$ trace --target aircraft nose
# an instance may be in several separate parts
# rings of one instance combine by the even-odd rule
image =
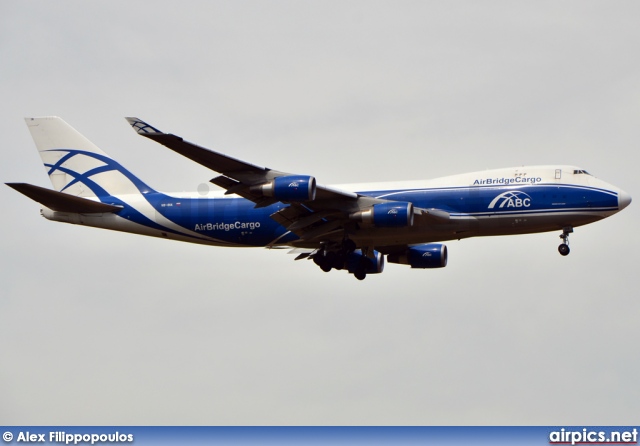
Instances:
[[[630,195],[624,191],[620,190],[618,193],[618,206],[619,210],[621,210],[625,208],[630,204],[632,200]]]

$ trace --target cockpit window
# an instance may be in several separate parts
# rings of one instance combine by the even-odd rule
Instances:
[[[582,174],[591,175],[585,170],[574,170],[573,173],[576,174]]]

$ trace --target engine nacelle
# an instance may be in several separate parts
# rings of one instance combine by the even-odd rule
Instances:
[[[413,204],[409,202],[389,202],[375,205],[368,209],[351,214],[350,217],[353,220],[360,221],[367,224],[371,224],[376,227],[405,227],[413,225],[414,213]]]
[[[265,184],[251,187],[251,191],[255,193],[260,193],[267,197],[272,197],[280,201],[287,202],[301,202],[314,200],[316,195],[316,179],[312,176],[296,175],[294,176],[288,176],[278,177]]]
[[[357,249],[349,254],[346,259],[345,266],[350,273],[354,273],[361,265],[364,266],[366,274],[375,274],[383,272],[384,266],[384,256],[379,252],[374,250],[374,258],[371,258],[363,254],[361,250]]]
[[[429,268],[439,268],[447,266],[448,255],[446,245],[440,244],[426,244],[412,247],[402,254],[388,254],[387,259],[390,263],[407,264],[411,266],[411,268],[420,268],[424,269]]]

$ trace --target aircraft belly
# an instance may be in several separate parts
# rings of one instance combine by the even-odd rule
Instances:
[[[600,212],[581,211],[573,213],[546,213],[523,215],[502,215],[498,214],[473,217],[453,217],[449,223],[443,224],[432,224],[416,226],[405,228],[372,228],[362,229],[350,236],[354,241],[377,246],[426,243],[453,240],[479,236],[514,235],[518,234],[556,231],[568,226],[577,227],[597,221],[606,217]]]
[[[208,238],[198,238],[168,230],[164,230],[148,226],[122,217],[113,213],[99,213],[85,214],[61,212],[52,211],[47,208],[42,208],[41,212],[43,216],[49,220],[92,227],[155,237],[187,242],[211,245],[214,246],[243,246],[225,241]]]
[[[596,212],[580,212],[581,213],[536,214],[524,215],[502,216],[498,215],[478,217],[479,227],[478,236],[485,236],[504,235],[545,232],[559,230],[568,226],[576,227],[591,223],[604,217]]]
[[[369,244],[377,246],[426,243],[438,241],[452,240],[470,237],[478,235],[478,226],[475,218],[469,218],[467,219],[457,219],[446,224],[440,224],[424,225],[402,228],[369,228],[359,230],[350,236],[357,244]]]

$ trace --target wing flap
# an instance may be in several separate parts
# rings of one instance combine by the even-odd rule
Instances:
[[[314,212],[302,206],[295,204],[284,208],[273,214],[270,217],[277,222],[304,240],[313,239],[333,231],[344,226],[346,220],[341,212],[333,210],[322,210]]]
[[[294,221],[291,225],[287,227],[288,230],[295,231],[300,229],[311,225],[320,221],[321,220],[331,216],[338,217],[341,215],[331,211],[320,211]]]
[[[37,202],[54,211],[73,213],[99,213],[116,212],[122,209],[122,207],[98,202],[64,193],[25,183],[5,183],[10,187]]]
[[[328,236],[328,234],[332,233],[339,229],[341,233],[343,224],[340,220],[330,220],[321,224],[305,230],[300,232],[300,238],[303,240],[310,240]],[[294,232],[297,234],[299,232]]]

